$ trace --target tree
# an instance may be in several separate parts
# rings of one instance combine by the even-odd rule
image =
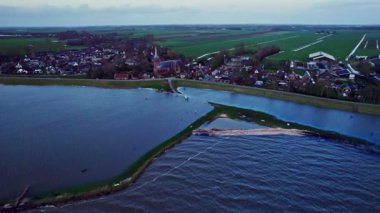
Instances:
[[[255,58],[260,61],[261,61],[265,58],[271,55],[273,55],[279,52],[281,50],[277,47],[273,46],[268,46],[270,47],[265,47],[257,51],[253,56],[253,58]]]
[[[288,60],[283,60],[279,62],[279,67],[285,71],[285,72],[289,73],[290,71],[290,61]]]
[[[245,54],[246,50],[245,52],[245,44],[243,43],[238,43],[240,44],[236,44],[234,48],[235,50],[235,54],[236,56],[240,56],[244,54]]]
[[[380,87],[374,86],[369,86],[363,89],[362,89],[360,93],[363,98],[363,99],[365,102],[379,104],[380,102]]]
[[[368,62],[361,62],[358,64],[358,68],[360,72],[364,74],[364,75],[368,77],[373,71],[374,73],[374,67]]]
[[[210,64],[211,69],[215,69],[219,67],[224,64],[225,57],[227,57],[228,53],[228,52],[224,50],[222,51],[221,51],[217,54],[211,59]]]

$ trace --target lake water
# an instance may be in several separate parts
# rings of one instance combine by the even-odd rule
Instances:
[[[322,140],[312,137],[276,136],[250,136],[216,137],[192,136],[155,160],[137,182],[124,191],[108,196],[58,207],[41,209],[54,212],[284,212],[380,212],[380,157],[342,143]],[[235,120],[222,119],[204,126],[208,128],[261,128],[257,125]]]
[[[212,102],[227,105],[250,109],[270,114],[282,120],[301,124],[314,127],[320,129],[334,131],[342,134],[367,140],[373,143],[380,144],[380,116],[373,116],[362,114],[317,107],[262,97],[211,90],[204,89],[184,88],[178,89],[192,99],[202,100],[206,102]]]
[[[207,90],[184,88],[180,89],[190,98],[188,102],[180,96],[143,89],[121,90],[86,87],[66,87],[8,86],[0,85],[0,172],[0,197],[13,197],[19,194],[26,185],[30,185],[35,193],[107,179],[119,174],[144,153],[169,138],[212,109],[207,103],[208,101],[247,108],[269,113],[283,120],[295,122],[370,140],[379,143],[379,117],[319,108],[259,97]],[[212,137],[192,136],[158,158],[149,166],[144,174],[128,189],[112,195],[52,208],[41,208],[45,210],[68,212],[129,212],[133,211],[160,212],[220,212],[285,211],[302,212],[309,211],[380,212],[380,157],[342,143],[322,140],[312,137],[282,136],[254,136]],[[203,126],[207,128],[248,129],[265,128],[257,124],[223,118]]]
[[[128,90],[106,89],[87,87],[71,87],[51,86],[47,87],[31,86],[10,86],[0,85],[0,179],[0,198],[17,197],[27,185],[31,186],[31,194],[37,193],[99,181],[106,180],[122,173],[137,159],[151,149],[173,136],[213,108],[210,105],[194,100],[186,101],[183,97],[147,89],[134,89]]]

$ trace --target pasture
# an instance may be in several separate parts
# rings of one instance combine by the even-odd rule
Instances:
[[[356,53],[356,55],[365,56],[373,56],[380,55],[380,32],[370,32],[372,33],[367,33],[367,37],[366,38],[360,46]]]
[[[357,44],[366,32],[350,30],[340,30],[333,34],[317,34],[311,31],[279,31],[249,30],[245,29],[241,30],[228,30],[206,29],[204,30],[164,30],[154,31],[150,33],[154,35],[158,43],[163,46],[168,47],[179,53],[189,57],[197,58],[201,56],[208,57],[208,54],[217,52],[221,50],[228,50],[232,51],[235,45],[244,43],[247,49],[255,50],[266,46],[273,45],[277,46],[281,49],[281,53],[268,57],[271,61],[275,62],[292,59],[299,60],[303,60],[307,59],[310,53],[321,51],[334,55],[339,60],[343,61]],[[377,53],[375,38],[380,37],[380,34],[373,33],[368,35],[370,39],[369,44],[372,49],[368,49],[359,48],[358,53],[362,51]],[[141,31],[136,35],[144,35]]]
[[[337,33],[332,35],[328,37],[323,37],[321,36],[312,41],[314,44],[303,49],[297,50],[290,48],[284,48],[280,46],[284,52],[271,57],[270,58],[274,60],[294,59],[299,60],[303,60],[308,58],[309,54],[319,51],[323,51],[332,55],[339,61],[344,61],[344,60],[358,43],[364,34],[364,32],[356,31],[338,31]],[[298,44],[300,48],[301,47],[308,44],[303,43],[305,42],[301,42]]]
[[[52,38],[42,38],[18,37],[10,38],[0,38],[0,55],[24,55],[29,54],[33,52],[54,51],[74,49],[83,48],[83,46],[68,46],[66,47],[63,41],[58,41]]]

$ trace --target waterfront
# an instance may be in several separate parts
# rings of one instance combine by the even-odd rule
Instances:
[[[5,149],[1,151],[2,162],[1,169],[5,172],[2,192],[4,197],[13,197],[20,193],[25,185],[31,185],[33,195],[43,192],[101,181],[106,181],[120,174],[145,153],[179,132],[212,109],[208,101],[266,112],[274,115],[289,122],[305,123],[318,128],[327,129],[323,126],[315,126],[315,120],[323,115],[327,125],[338,124],[334,112],[339,117],[347,117],[354,122],[358,121],[365,122],[367,130],[374,131],[378,121],[378,117],[314,107],[259,97],[215,91],[186,88],[179,88],[189,99],[177,94],[163,93],[148,89],[135,89],[127,90],[86,87],[38,86],[0,86],[0,94],[3,99],[0,109],[9,113],[0,116],[0,129],[3,136],[1,142]],[[312,180],[330,165],[318,156],[329,150],[332,156],[345,154],[354,158],[351,166],[362,167],[361,173],[374,172],[370,184],[377,181],[379,172],[370,166],[377,165],[378,155],[372,155],[364,149],[355,148],[347,144],[330,141],[325,141],[315,137],[283,135],[247,135],[233,136],[221,135],[216,137],[205,137],[193,136],[156,159],[152,165],[146,169],[148,175],[156,163],[170,153],[177,153],[182,144],[195,143],[204,146],[189,148],[187,151],[196,153],[190,156],[181,151],[176,159],[167,163],[167,168],[158,168],[162,173],[151,180],[144,179],[146,173],[130,188],[114,195],[72,204],[73,208],[82,209],[82,204],[95,202],[96,207],[98,201],[111,199],[117,195],[136,191],[135,187],[141,184],[137,189],[144,188],[182,168],[202,155],[227,142],[232,142],[232,147],[226,146],[217,152],[215,158],[222,162],[232,159],[233,165],[243,164],[248,167],[252,162],[250,158],[243,158],[233,164],[233,157],[225,152],[240,153],[249,157],[246,149],[264,141],[268,147],[259,148],[267,155],[261,157],[272,159],[274,153],[290,149],[301,155],[295,161],[307,161],[310,154],[318,166],[322,163]],[[264,128],[268,121],[256,120],[259,124],[229,119],[225,117],[210,123],[206,123],[200,128],[251,129]],[[368,185],[365,181],[363,186],[357,186],[346,190],[360,190],[356,187],[367,187],[360,196],[370,196],[371,203],[359,202],[360,207],[373,205],[372,201],[378,202],[378,190],[367,192]],[[362,132],[346,128],[333,130],[343,134],[346,130],[350,136],[364,138]],[[276,178],[271,169],[277,169],[270,165],[265,171],[270,173],[257,178],[261,180]],[[345,162],[334,167],[330,173],[345,167],[344,174],[353,172]],[[205,159],[198,175],[203,176],[212,164]],[[299,116],[295,119],[285,119],[296,106]],[[362,158],[367,159],[363,156],[373,156],[367,165],[362,165],[357,160]],[[184,172],[183,176],[178,177],[179,184],[187,181],[188,174]],[[286,172],[290,165],[284,165],[281,172],[293,179]],[[229,162],[223,170],[235,171]],[[377,134],[372,134],[369,140],[376,143]],[[263,205],[263,210],[273,210],[273,206]],[[346,192],[344,186],[334,193]],[[256,202],[247,197],[243,203]],[[303,181],[308,174],[300,173],[300,177]],[[324,177],[317,178],[340,179],[345,177]],[[195,201],[196,207],[207,205]],[[125,211],[124,207],[120,209],[118,204],[115,211]],[[354,178],[358,181],[366,175],[360,175]],[[249,206],[238,207],[244,210],[253,208]],[[243,178],[250,178],[249,174],[242,174]],[[244,188],[252,186],[236,183]],[[289,162],[286,156],[278,156]],[[302,186],[299,190],[311,190]],[[223,209],[223,204],[214,208]],[[267,162],[260,162],[261,166],[265,166]],[[358,157],[356,151],[364,155]],[[187,197],[195,193],[189,191]],[[129,208],[129,203],[125,201],[125,206]],[[168,208],[163,201],[163,209]],[[346,205],[338,205],[339,210]],[[215,157],[207,155],[208,160]],[[290,192],[284,196],[293,196]],[[158,192],[165,189],[156,188]],[[197,170],[199,166],[189,170]],[[336,146],[343,149],[335,150]],[[103,208],[100,202],[99,210]],[[340,159],[333,159],[334,163]],[[351,179],[348,184],[353,184]],[[270,189],[276,194],[275,189]],[[244,142],[250,143],[238,145]],[[296,119],[306,119],[302,121]]]
[[[249,109],[270,114],[281,120],[289,122],[293,122],[323,130],[333,131],[341,134],[366,140],[379,145],[380,143],[380,116],[362,114],[325,108],[322,108],[285,101],[256,96],[220,91],[205,89],[198,89],[186,87],[178,90],[192,99],[202,100],[205,102],[211,102],[226,105]]]
[[[311,137],[275,136],[252,136],[214,137],[192,136],[155,160],[137,182],[128,189],[112,195],[91,200],[74,203],[56,208],[42,208],[43,210],[55,212],[172,212],[237,212],[250,212],[254,210],[259,212],[278,211],[307,212],[335,211],[342,212],[378,212],[380,199],[380,157],[348,145]],[[232,128],[242,129],[262,128],[256,125],[234,120],[222,119],[202,127],[207,128]]]
[[[167,93],[162,93],[149,89],[133,89],[129,90],[105,89],[90,87],[36,86],[10,86],[0,85],[0,111],[5,113],[0,113],[0,163],[1,176],[0,191],[0,198],[13,198],[20,194],[28,184],[31,188],[31,196],[43,192],[107,180],[122,173],[135,161],[151,149],[173,136],[213,108],[209,105],[194,100],[186,101],[183,97]]]

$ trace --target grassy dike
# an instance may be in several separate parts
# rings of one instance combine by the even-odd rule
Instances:
[[[29,201],[24,205],[18,208],[17,210],[23,210],[32,209],[40,206],[49,205],[65,204],[65,203],[107,195],[124,189],[131,185],[143,173],[146,168],[153,160],[178,143],[191,136],[192,132],[206,122],[210,122],[217,118],[222,114],[226,115],[233,119],[239,119],[257,123],[264,126],[306,130],[308,135],[328,139],[344,142],[364,149],[372,153],[379,154],[380,147],[364,140],[345,136],[333,132],[325,131],[293,123],[287,123],[267,114],[250,110],[216,104],[212,104],[214,109],[168,140],[144,154],[120,175],[105,181],[83,185],[76,187],[61,189],[31,197]],[[11,78],[0,78],[0,84],[25,85],[63,85],[90,86],[112,88],[125,88],[146,87],[159,89],[170,90],[167,80],[129,81],[95,80],[73,80],[51,79],[33,79]],[[209,84],[195,82],[191,81],[176,80],[172,82],[177,86],[186,86],[191,87],[215,89],[262,96],[269,97],[272,91],[254,89],[242,87],[237,87],[229,85]],[[5,201],[0,201],[0,204],[11,203],[12,199]],[[6,211],[0,207],[0,211]],[[266,96],[264,92],[269,92]],[[12,208],[10,211],[16,210]]]
[[[248,109],[244,109],[235,107],[227,106],[211,103],[215,108],[217,115],[223,114],[227,115],[230,119],[238,119],[243,120],[248,122],[252,122],[268,127],[272,128],[295,129],[301,130],[305,131],[305,134],[309,136],[321,138],[349,144],[363,149],[375,154],[380,154],[380,145],[377,145],[362,139],[352,137],[343,135],[332,131],[323,130],[292,122],[286,122],[268,114]]]
[[[132,80],[128,81],[108,80],[79,79],[68,79],[46,78],[32,78],[10,77],[0,77],[0,84],[11,85],[25,85],[46,86],[50,86],[54,85],[63,86],[88,86],[108,88],[152,88],[161,90],[170,91],[170,87],[166,79],[148,80]]]
[[[143,172],[148,165],[157,157],[162,154],[167,150],[171,148],[176,144],[191,136],[193,130],[198,129],[204,122],[211,121],[219,114],[219,110],[214,109],[171,138],[149,151],[137,160],[124,172],[118,176],[106,181],[88,184],[75,187],[57,190],[28,198],[31,199],[26,204],[18,208],[17,210],[24,210],[36,208],[40,206],[63,204],[74,201],[102,196],[116,192],[126,188],[134,182]],[[11,199],[6,202],[2,201],[1,203],[11,203]]]
[[[173,80],[173,84],[176,88],[179,87],[188,87],[206,89],[219,90],[250,95],[259,96],[270,98],[283,100],[292,102],[302,104],[310,105],[318,107],[328,108],[346,111],[362,113],[372,115],[380,116],[380,105],[369,104],[352,102],[332,99],[318,97],[286,92],[271,90],[256,88],[251,87],[217,83],[207,82],[188,80],[181,80],[177,79]]]
[[[297,129],[304,130],[307,135],[351,144],[375,154],[379,154],[380,147],[364,140],[354,138],[341,135],[334,132],[325,131],[297,124],[298,123],[290,123],[279,120],[272,116],[267,114],[250,110],[216,104],[212,104],[214,109],[199,119],[168,140],[149,151],[132,164],[125,172],[118,176],[106,181],[83,185],[76,187],[58,190],[36,196],[30,197],[30,201],[16,210],[24,210],[31,209],[46,205],[56,205],[63,204],[79,200],[87,199],[107,195],[125,189],[138,179],[138,178],[155,158],[159,156],[176,144],[191,136],[193,130],[197,129],[203,124],[214,120],[222,115],[226,115],[230,118],[244,120],[250,122],[255,122],[261,125],[269,127],[278,127],[288,129]]]

